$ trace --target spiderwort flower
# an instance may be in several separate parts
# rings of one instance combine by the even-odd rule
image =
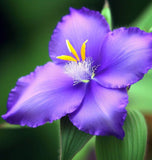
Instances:
[[[33,73],[19,79],[14,89],[12,89],[9,95],[7,106],[7,113],[1,117],[8,122],[14,124],[26,125],[30,127],[36,127],[42,125],[47,122],[51,122],[60,118],[66,115],[68,115],[71,122],[79,129],[87,133],[94,135],[113,135],[119,138],[123,138],[124,136],[123,125],[127,112],[125,108],[128,102],[127,87],[143,78],[144,74],[152,67],[152,34],[144,32],[137,28],[121,28],[110,31],[109,26],[103,16],[98,12],[84,8],[77,10],[71,8],[69,15],[64,16],[61,22],[59,22],[51,38],[49,45],[49,54],[53,62],[49,62],[43,66],[37,67]]]

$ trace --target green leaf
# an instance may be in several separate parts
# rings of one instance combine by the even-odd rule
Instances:
[[[63,117],[60,121],[60,126],[61,130],[60,137],[61,146],[60,155],[60,159],[63,160],[71,160],[77,152],[81,150],[81,149],[89,140],[92,136],[93,135],[86,134],[86,133],[79,130],[69,121],[68,117]]]
[[[123,140],[118,139],[112,136],[101,137],[101,136],[96,137],[96,150],[97,160],[143,160],[145,152],[146,145],[147,139],[147,128],[144,117],[143,116],[140,112],[135,110],[130,110],[132,109],[128,108],[128,114],[126,119],[124,125],[125,136]]]
[[[90,141],[77,153],[72,160],[88,160],[88,156],[89,158],[91,154],[92,155],[94,153],[95,145],[95,136],[94,136],[90,139],[92,140],[88,140]]]
[[[105,0],[105,3],[103,8],[101,12],[102,15],[104,16],[108,23],[110,27],[111,30],[112,28],[112,17],[111,19],[112,15],[111,17],[111,11],[109,5],[108,0]]]
[[[148,32],[152,32],[152,27],[151,27]]]
[[[17,129],[24,128],[22,126],[18,125],[13,125],[5,122],[0,124],[0,129]]]
[[[149,32],[149,31],[152,26],[152,2],[145,10],[135,21],[132,25],[131,23],[131,26],[135,26],[140,28],[141,29],[146,31]]]
[[[129,94],[129,102],[128,107],[131,107],[139,110],[145,113],[151,113],[152,115],[152,96],[151,98],[152,92],[152,70],[151,70],[147,73],[149,74],[146,74],[142,80],[137,83],[136,83],[130,87],[128,94]]]

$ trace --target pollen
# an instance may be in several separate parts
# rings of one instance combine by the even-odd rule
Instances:
[[[86,57],[86,43],[89,41],[87,40],[82,44],[81,51],[81,55],[82,61],[84,61]]]
[[[70,40],[66,40],[66,43],[69,50],[78,61],[80,61],[80,59],[76,51],[69,41]]]
[[[62,60],[70,61],[74,61],[76,62],[78,61],[74,58],[70,56],[64,55],[60,55],[62,56],[55,57]]]
[[[80,62],[80,60],[79,56],[76,51],[72,45],[69,40],[66,40],[66,44],[69,51],[72,55],[71,56],[67,55],[64,55],[58,56],[55,58],[67,61],[71,61]],[[86,43],[89,41],[87,40],[82,44],[81,49],[81,57],[82,61],[85,61],[86,57]],[[75,57],[72,57],[73,56]]]

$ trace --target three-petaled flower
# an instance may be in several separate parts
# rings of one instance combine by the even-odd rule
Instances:
[[[123,138],[124,136],[123,125],[127,112],[125,108],[128,103],[127,87],[143,78],[144,74],[152,67],[152,34],[144,32],[139,29],[134,27],[128,28],[121,28],[110,31],[109,27],[103,16],[98,12],[84,8],[77,10],[70,8],[70,15],[64,16],[61,22],[59,22],[51,38],[49,45],[49,54],[53,62],[49,62],[43,66],[37,67],[35,71],[28,75],[19,79],[15,88],[10,91],[7,106],[8,112],[2,116],[7,122],[14,124],[27,125],[31,127],[36,127],[45,123],[48,121],[51,122],[64,116],[68,115],[71,122],[79,129],[87,133],[95,135],[113,135],[119,138]]]

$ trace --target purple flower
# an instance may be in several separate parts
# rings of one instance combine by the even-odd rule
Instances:
[[[125,108],[128,102],[127,87],[143,78],[144,74],[152,67],[152,34],[144,32],[137,28],[120,28],[113,31],[110,31],[109,27],[103,16],[98,12],[84,8],[77,10],[70,8],[70,15],[64,16],[61,22],[59,22],[51,38],[49,45],[49,54],[54,63],[49,62],[43,66],[37,67],[35,71],[28,75],[19,79],[14,89],[12,89],[9,95],[7,106],[7,113],[1,117],[8,122],[14,124],[26,125],[30,127],[36,127],[49,121],[50,123],[66,115],[68,115],[71,122],[79,129],[87,133],[94,135],[113,135],[119,138],[123,138],[124,136],[123,125],[127,112]]]

